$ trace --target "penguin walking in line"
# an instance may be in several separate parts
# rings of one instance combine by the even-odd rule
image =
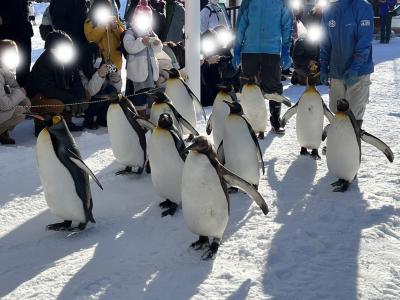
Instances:
[[[115,175],[120,175],[132,173],[138,174],[142,174],[147,161],[147,156],[146,131],[155,127],[155,125],[148,121],[140,117],[135,108],[128,98],[119,95],[117,100],[110,104],[107,114],[108,131],[109,133],[113,153],[118,162],[127,167],[123,170],[119,171]],[[134,166],[137,170],[132,172]]]
[[[188,140],[192,140],[194,136],[198,136],[199,134],[196,129],[192,126],[190,122],[183,117],[177,110],[173,104],[170,99],[165,93],[161,92],[155,92],[153,93],[149,92],[148,94],[154,101],[151,108],[150,119],[151,123],[157,124],[162,113],[166,113],[170,114],[175,126],[179,131],[182,136],[184,133],[184,128],[186,128],[190,133]]]
[[[44,122],[46,127],[38,135],[36,147],[36,155],[39,174],[43,188],[46,202],[51,212],[64,220],[64,222],[47,225],[47,230],[64,231],[80,231],[85,229],[88,222],[96,223],[92,213],[93,204],[89,181],[89,174],[101,189],[103,188],[97,178],[87,166],[82,159],[76,144],[63,118],[59,116],[46,115],[45,117],[38,115],[29,115]]]
[[[151,175],[153,185],[158,194],[166,200],[159,205],[166,210],[162,212],[162,217],[169,215],[173,216],[181,202],[181,193],[182,173],[184,164],[187,154],[184,150],[186,146],[179,132],[173,124],[172,117],[168,114],[165,113],[160,115],[157,127],[153,130],[149,145],[149,159],[151,170],[152,170]]]
[[[307,149],[311,149],[311,157],[316,160],[320,159],[318,149],[321,143],[321,139],[323,128],[324,115],[331,123],[334,117],[333,115],[325,104],[321,96],[314,86],[316,85],[309,84],[307,88],[296,104],[288,110],[286,111],[281,120],[281,127],[285,127],[285,126],[289,119],[297,113],[296,122],[296,131],[298,143],[300,144],[301,148],[300,155],[310,155]]]
[[[263,95],[260,88],[256,83],[255,79],[243,78],[242,76],[241,80],[243,84],[240,96],[240,104],[242,105],[243,111],[252,127],[257,134],[258,134],[258,138],[263,139],[264,137],[264,132],[266,131],[268,115],[266,103]]]
[[[208,248],[202,256],[203,260],[207,260],[213,258],[218,249],[229,218],[229,197],[227,191],[227,184],[237,187],[246,192],[257,204],[266,216],[268,212],[268,207],[264,200],[252,184],[247,182],[225,168],[217,159],[217,155],[212,145],[205,136],[195,137],[192,144],[185,149],[185,151],[190,151],[187,157],[183,168],[182,185],[182,208],[185,221],[190,231],[200,236],[198,240],[190,245],[197,250],[199,250],[206,246]],[[214,238],[210,246],[209,242],[209,237]]]
[[[361,130],[353,114],[349,108],[349,104],[347,100],[343,99],[339,99],[337,103],[337,111],[331,123],[325,129],[323,135],[323,140],[327,137],[326,154],[328,169],[333,175],[340,179],[333,183],[334,192],[343,192],[347,190],[351,182],[356,176],[360,166],[361,158],[361,140],[374,146],[382,152],[391,163],[395,159],[392,150],[383,142],[379,139],[363,130]]]
[[[192,126],[192,127],[196,128],[196,107],[201,110],[205,121],[206,121],[206,114],[204,110],[198,97],[194,93],[183,79],[177,69],[173,68],[169,70],[165,70],[169,73],[169,79],[167,80],[165,92],[172,101],[173,104],[176,109]],[[190,134],[190,132],[185,128],[183,134]]]
[[[230,113],[224,123],[224,128],[223,139],[218,149],[217,154],[220,162],[223,163],[226,168],[250,183],[258,190],[260,175],[259,169],[261,164],[262,173],[265,174],[265,168],[263,160],[263,154],[256,135],[251,125],[243,113],[242,106],[237,102],[233,102],[233,103],[225,101],[225,102],[230,108]],[[237,192],[237,188],[231,187],[227,190],[233,192]]]
[[[223,138],[223,130],[224,124],[226,117],[230,114],[230,109],[226,102],[238,102],[236,95],[231,85],[224,85],[222,84],[217,86],[220,90],[216,97],[214,101],[211,115],[210,115],[207,123],[206,130],[207,135],[213,134],[213,141],[215,149],[219,149],[218,148]]]

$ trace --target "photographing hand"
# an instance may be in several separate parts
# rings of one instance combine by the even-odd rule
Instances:
[[[100,67],[97,71],[98,75],[102,78],[104,78],[108,73],[108,69],[106,64],[101,65]]]

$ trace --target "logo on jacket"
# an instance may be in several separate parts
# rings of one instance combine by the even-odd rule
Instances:
[[[361,20],[361,24],[359,24],[363,27],[367,27],[370,26],[370,20]]]
[[[335,20],[331,20],[328,22],[328,26],[331,28],[333,28],[337,25],[336,24]]]

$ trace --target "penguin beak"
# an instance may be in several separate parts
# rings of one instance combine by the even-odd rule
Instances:
[[[222,101],[225,103],[231,108],[233,107],[232,103],[225,100]]]
[[[45,118],[42,116],[38,114],[30,113],[25,113],[26,116],[32,118],[42,121],[45,121]]]

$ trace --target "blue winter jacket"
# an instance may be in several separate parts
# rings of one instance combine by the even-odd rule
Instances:
[[[344,73],[348,70],[360,76],[372,73],[374,69],[372,58],[372,45],[374,25],[372,6],[365,0],[340,0],[337,2],[333,2],[325,11],[322,18],[322,26],[324,30],[324,34],[321,43],[320,54],[321,72],[329,74],[330,78],[343,79]]]
[[[239,11],[238,22],[236,37],[236,47],[241,47],[241,52],[246,53],[281,54],[282,47],[290,48],[292,27],[292,17],[290,11],[287,9],[282,0],[244,0]]]
[[[380,12],[380,16],[386,16],[389,12],[389,10],[392,10],[396,4],[397,1],[395,0],[387,0],[384,2],[383,3],[378,0],[377,3]]]

